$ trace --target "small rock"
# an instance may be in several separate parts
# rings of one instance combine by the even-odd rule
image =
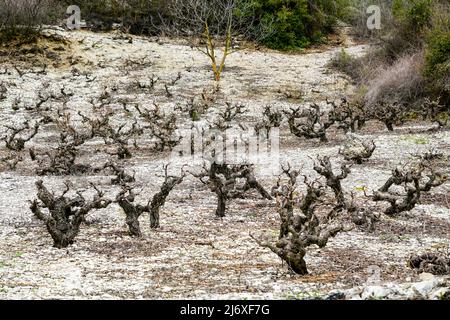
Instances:
[[[360,287],[356,287],[345,291],[346,299],[351,300],[361,300],[361,294],[363,289]]]
[[[422,273],[419,275],[419,279],[422,281],[427,281],[434,280],[435,276],[433,274],[429,273]]]
[[[161,292],[166,293],[173,291],[173,288],[169,287],[163,287],[161,290]]]
[[[416,283],[411,286],[412,290],[419,294],[424,298],[426,298],[429,294],[438,284],[438,283],[435,278],[433,280],[418,282],[420,283]]]
[[[388,288],[387,288],[380,286],[369,286],[364,289],[364,290],[361,295],[361,298],[365,300],[368,299],[380,298],[384,298],[393,292]]]

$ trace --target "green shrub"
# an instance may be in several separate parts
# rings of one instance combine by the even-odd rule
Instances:
[[[293,50],[306,47],[313,43],[319,43],[323,42],[326,35],[332,32],[338,17],[343,14],[345,6],[349,0],[330,1],[332,0],[252,0],[251,4],[254,9],[250,11],[256,18],[259,24],[266,25],[270,24],[272,31],[271,35],[263,39],[262,43],[272,49],[289,50]],[[247,5],[249,1],[241,1]]]
[[[426,59],[426,64],[424,72],[430,81],[431,83],[431,90],[442,96],[443,94],[445,101],[446,99],[448,103],[450,99],[450,31],[437,30],[433,30],[427,40]]]
[[[238,4],[236,15],[243,16],[242,22],[251,24],[254,30],[247,35],[252,40],[256,40],[273,49],[292,50],[306,47],[313,43],[320,43],[324,41],[326,35],[332,32],[337,19],[345,15],[346,6],[352,0],[236,0]],[[66,5],[73,4],[78,5],[82,10],[82,18],[91,24],[99,23],[98,29],[109,29],[113,23],[122,23],[125,30],[135,34],[155,34],[159,32],[160,17],[164,17],[165,24],[170,23],[174,18],[167,9],[170,1],[164,0],[65,0]],[[260,37],[261,30],[272,30],[269,36]]]
[[[425,72],[427,76],[434,77],[441,77],[448,74],[450,71],[450,31],[442,32],[433,32],[427,41],[426,68]]]
[[[260,23],[265,24],[271,23],[272,29],[272,34],[263,40],[264,44],[273,49],[282,49],[286,50],[306,47],[311,43],[307,35],[307,28],[308,22],[311,18],[308,12],[307,1],[303,0],[280,0],[276,1],[266,0],[258,0],[253,3],[256,15],[259,19]]]
[[[410,28],[411,32],[419,32],[423,30],[426,26],[429,26],[433,12],[432,13],[433,0],[395,0],[393,6],[393,13],[395,18],[405,24]]]
[[[394,0],[392,3],[391,12],[385,12],[383,26],[378,36],[382,39],[381,45],[375,46],[364,56],[359,58],[353,58],[344,53],[339,54],[330,65],[350,75],[356,82],[359,87],[358,91],[363,93],[364,103],[375,104],[381,101],[391,103],[395,102],[413,107],[418,106],[427,98],[434,100],[440,97],[442,103],[450,103],[450,4],[448,0]]]
[[[330,67],[331,67],[346,74],[352,78],[356,82],[360,82],[361,78],[363,66],[363,60],[355,57],[349,54],[343,49],[331,60]]]

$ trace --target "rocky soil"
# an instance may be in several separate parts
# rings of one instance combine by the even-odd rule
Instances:
[[[36,165],[25,152],[15,171],[4,169],[0,175],[0,299],[174,299],[178,298],[221,299],[289,299],[332,298],[362,299],[379,298],[397,299],[438,298],[448,294],[450,278],[418,274],[406,265],[410,256],[429,251],[450,252],[450,182],[432,190],[414,210],[394,218],[383,217],[373,232],[356,228],[331,239],[324,249],[309,249],[306,259],[310,272],[309,276],[295,276],[270,250],[259,247],[249,235],[276,238],[279,224],[274,201],[261,200],[257,194],[231,202],[225,219],[214,218],[216,196],[192,177],[188,177],[169,197],[161,215],[161,229],[151,231],[147,217],[142,217],[143,239],[128,237],[123,212],[115,205],[89,215],[75,244],[67,249],[55,249],[43,224],[32,216],[28,201],[35,198]],[[63,108],[73,113],[75,121],[82,122],[76,115],[76,111],[91,112],[90,100],[104,93],[110,97],[112,107],[121,110],[122,102],[150,107],[155,103],[168,114],[176,111],[177,105],[185,105],[191,97],[198,98],[213,87],[212,74],[204,55],[180,40],[131,38],[115,33],[66,32],[55,30],[46,32],[64,37],[67,43],[43,42],[44,51],[24,54],[25,60],[3,53],[0,68],[0,80],[7,88],[6,98],[0,102],[2,124],[18,124],[26,119],[35,120],[25,108],[37,102],[39,92],[61,96],[61,89],[70,94],[67,101],[57,101],[47,106],[51,109]],[[287,108],[311,101],[322,103],[327,99],[338,99],[352,91],[353,87],[346,77],[327,68],[329,60],[344,47],[351,54],[362,55],[368,47],[349,42],[337,47],[328,47],[297,54],[286,54],[244,47],[229,57],[216,102],[217,108],[210,108],[200,121],[213,120],[226,101],[247,105],[248,112],[240,118],[241,123],[252,124],[259,120],[265,105]],[[375,141],[378,149],[366,164],[353,166],[351,174],[344,184],[346,190],[354,192],[358,201],[367,201],[360,189],[364,187],[370,192],[384,184],[394,166],[405,164],[416,154],[434,150],[450,156],[450,130],[430,131],[431,123],[413,122],[388,133],[380,123],[370,123],[359,135]],[[281,131],[281,162],[303,169],[304,174],[313,176],[312,165],[316,155],[331,155],[336,168],[343,160],[338,151],[348,137],[335,129],[326,143],[296,138],[284,124]],[[157,191],[162,180],[162,165],[170,160],[170,152],[150,152],[145,146],[135,151],[135,156],[126,162],[129,169],[134,171],[142,189],[138,198],[141,202]],[[61,191],[65,180],[70,179],[77,189],[88,189],[90,181],[95,182],[112,200],[118,189],[110,185],[111,177],[102,174],[67,177],[43,177],[44,183],[57,193]],[[82,148],[80,161],[87,164],[104,163],[109,157],[96,151],[103,141],[93,141]],[[49,125],[25,146],[44,149],[53,147],[57,134]],[[258,176],[268,190],[278,178],[267,173],[264,166],[257,166]],[[143,89],[153,78],[160,78],[152,90]],[[38,65],[43,62],[49,65],[45,71]],[[8,152],[2,143],[0,156]],[[179,115],[179,124],[189,120]],[[117,122],[125,118],[117,112]],[[171,94],[167,96],[166,83]],[[179,73],[181,78],[173,83]],[[181,158],[178,163],[189,161]]]

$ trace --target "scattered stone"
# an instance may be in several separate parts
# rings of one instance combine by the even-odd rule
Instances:
[[[326,295],[324,299],[333,300],[332,298],[351,300],[394,299],[396,300],[403,299],[417,300],[418,299],[448,299],[450,296],[450,284],[448,279],[427,274],[421,277],[426,280],[415,283],[401,283],[403,284],[389,283],[361,287],[357,287],[347,290],[341,291],[335,290]]]
[[[370,286],[365,288],[361,295],[361,298],[365,300],[372,299],[382,299],[387,297],[391,292],[391,290],[385,287],[379,286]]]

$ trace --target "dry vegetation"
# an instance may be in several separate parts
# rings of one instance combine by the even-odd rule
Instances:
[[[425,62],[418,52],[400,57],[391,65],[372,70],[375,77],[356,72],[368,88],[362,100],[357,88],[337,72],[326,68],[342,47],[302,54],[285,54],[262,49],[243,48],[218,65],[212,40],[207,32],[206,53],[212,63],[214,78],[204,52],[186,45],[185,39],[133,37],[116,32],[67,31],[56,28],[41,30],[48,38],[19,47],[36,49],[16,55],[0,55],[0,105],[3,111],[0,156],[0,235],[0,297],[9,298],[230,298],[321,298],[334,289],[344,290],[368,284],[368,272],[375,266],[381,270],[380,284],[414,282],[423,272],[445,277],[449,272],[450,209],[448,105],[444,99],[416,95],[426,79],[417,74]],[[265,159],[266,163],[219,163],[213,144],[231,129],[242,130],[230,148],[240,143],[249,150],[252,136],[246,134],[252,128],[261,148],[275,131],[280,133],[280,175],[269,170],[274,158]],[[196,141],[193,133],[214,132],[200,143],[202,148],[211,152],[199,162],[191,157]],[[403,294],[402,298],[446,298],[448,288],[426,293]],[[350,44],[346,49],[367,60],[373,54],[370,46]],[[225,17],[225,58],[231,45],[230,17]],[[287,83],[296,89],[295,95],[279,95]],[[405,102],[415,100],[414,108]]]

